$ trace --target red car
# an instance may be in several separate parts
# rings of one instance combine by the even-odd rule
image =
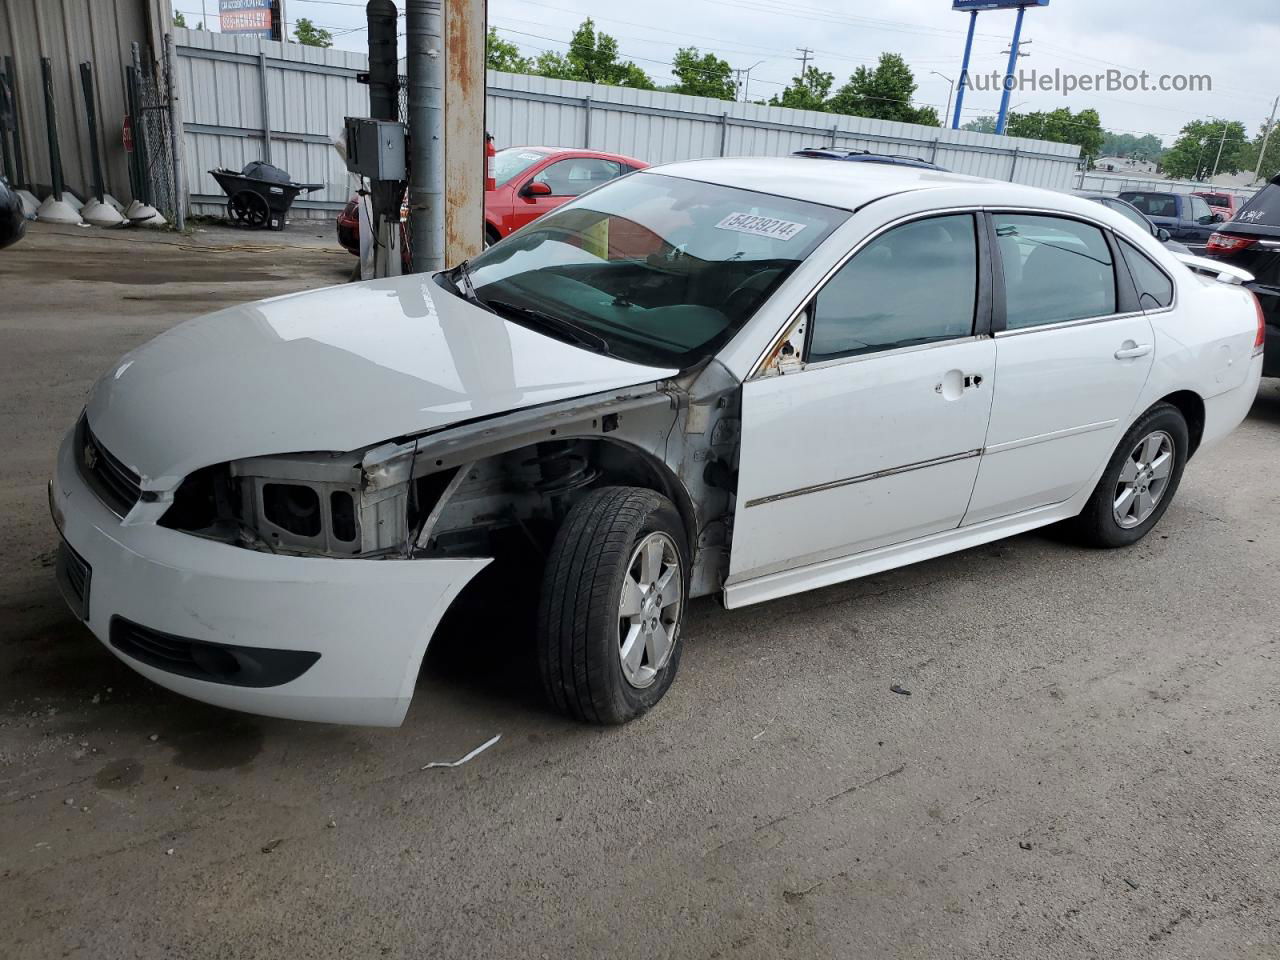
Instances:
[[[648,166],[645,162],[621,155],[596,151],[549,147],[511,147],[496,152],[492,159],[495,189],[485,191],[485,245],[495,242],[560,205],[606,181]],[[352,254],[359,255],[359,231],[358,198],[353,197],[337,217],[337,232],[339,243]]]

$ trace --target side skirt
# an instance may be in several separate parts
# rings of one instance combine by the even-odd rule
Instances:
[[[723,594],[723,604],[728,609],[734,609],[878,573],[1020,534],[1077,515],[1081,506],[1081,498],[1077,496],[1061,503],[1038,507],[1019,513],[842,558],[832,559],[739,582],[727,582]]]

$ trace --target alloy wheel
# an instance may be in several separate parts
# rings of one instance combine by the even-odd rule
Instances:
[[[1172,436],[1164,431],[1154,431],[1138,441],[1122,465],[1114,495],[1113,516],[1119,527],[1130,529],[1143,523],[1152,515],[1166,491],[1175,461],[1175,446]]]
[[[670,658],[675,646],[682,608],[684,583],[679,553],[673,539],[664,532],[653,532],[644,537],[635,548],[628,564],[619,601],[619,655],[623,676],[632,687],[642,689],[650,685]]]

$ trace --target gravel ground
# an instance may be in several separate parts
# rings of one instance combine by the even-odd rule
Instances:
[[[35,228],[25,242],[0,254],[0,450],[0,548],[0,921],[6,957],[890,957],[1280,957],[1280,602],[1275,589],[1280,533],[1274,477],[1280,434],[1280,388],[1266,382],[1248,421],[1220,447],[1191,462],[1176,500],[1154,535],[1130,550],[1092,553],[1034,534],[852,583],[732,613],[704,600],[692,605],[680,678],[656,712],[622,729],[586,729],[545,708],[521,625],[478,615],[459,618],[429,656],[408,721],[398,731],[332,727],[236,715],[167,694],[120,665],[66,612],[54,588],[45,486],[59,436],[74,419],[90,381],[122,352],[182,319],[230,302],[342,281],[352,267],[325,225],[279,235],[210,230],[193,238]],[[424,770],[425,762],[456,758],[499,733],[498,743],[462,767]]]

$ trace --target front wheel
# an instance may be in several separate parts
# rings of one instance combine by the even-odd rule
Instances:
[[[544,576],[537,635],[538,660],[547,696],[558,709],[582,721],[616,725],[641,715],[661,699],[674,679],[681,653],[680,630],[686,604],[690,568],[685,533],[677,510],[666,497],[645,488],[607,487],[590,492],[571,508],[554,539]]]
[[[1189,452],[1189,433],[1185,419],[1177,407],[1161,402],[1145,412],[1123,437],[1088,503],[1072,525],[1076,537],[1088,545],[1106,548],[1127,546],[1140,540],[1154,527],[1169,505],[1178,487]]]

